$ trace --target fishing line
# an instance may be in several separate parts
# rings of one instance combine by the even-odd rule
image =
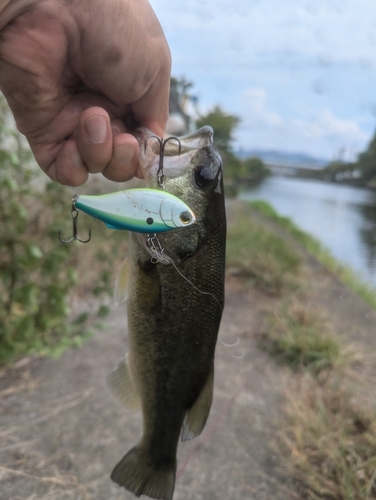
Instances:
[[[171,258],[167,256],[173,266],[180,276],[186,281],[197,291],[201,294],[204,295],[208,295],[212,297],[216,301],[220,308],[223,313],[223,308],[221,304],[217,298],[216,299],[215,295],[209,292],[205,292],[201,290],[195,285],[185,276],[181,273],[181,272],[177,267]]]
[[[207,292],[201,290],[185,276],[183,274],[177,267],[172,258],[169,257],[165,252],[155,232],[152,236],[149,233],[146,244],[147,248],[152,253],[151,262],[155,264],[159,262],[163,264],[172,264],[177,273],[198,292],[203,295],[208,295],[212,297],[216,302],[219,306],[223,313],[223,308],[221,304],[214,294]]]

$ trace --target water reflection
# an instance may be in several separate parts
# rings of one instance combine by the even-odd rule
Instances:
[[[279,177],[271,177],[260,185],[242,193],[239,197],[246,200],[259,199],[265,199],[281,214],[289,217],[304,230],[312,234],[326,245],[338,260],[350,266],[359,273],[362,278],[376,283],[376,192],[321,182]]]
[[[365,223],[364,226],[360,231],[360,236],[365,247],[367,251],[366,264],[369,270],[370,270],[371,276],[375,277],[376,273],[376,199],[374,205],[358,205],[357,208],[364,218]]]

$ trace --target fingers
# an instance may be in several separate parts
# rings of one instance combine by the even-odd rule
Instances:
[[[113,145],[113,154],[111,160],[102,172],[103,175],[107,178],[114,181],[123,182],[129,180],[135,176],[139,165],[139,147],[137,139],[132,134],[125,133],[125,128],[120,119],[112,123]]]
[[[73,137],[64,143],[57,154],[54,162],[46,171],[51,179],[65,185],[78,186],[86,182],[89,173],[101,173],[108,179],[119,182],[126,182],[136,175],[138,164],[138,142],[134,136],[126,132],[125,124],[120,119],[111,121],[108,114],[103,108],[93,107],[85,110],[80,117],[78,125]]]
[[[55,161],[46,171],[47,175],[53,180],[58,182],[61,184],[71,186],[79,186],[83,184],[87,181],[89,173],[83,162],[80,154],[78,150],[76,139],[69,139],[60,150]]]
[[[77,143],[79,153],[83,162],[90,173],[98,173],[103,171],[111,160],[113,149],[113,141],[110,120],[108,114],[103,108],[97,107],[86,109],[81,115],[75,136]]]
[[[171,62],[170,58],[167,54],[165,60],[166,64],[162,68],[157,77],[142,98],[131,104],[131,108],[136,121],[146,127],[153,132],[159,137],[163,137],[165,132],[169,111],[170,79]]]

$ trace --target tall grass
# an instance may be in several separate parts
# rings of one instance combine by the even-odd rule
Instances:
[[[376,500],[376,413],[356,402],[354,383],[349,376],[349,367],[354,359],[354,354],[331,330],[330,325],[320,311],[312,309],[307,303],[307,297],[295,293],[290,287],[289,294],[283,294],[268,318],[259,345],[283,363],[294,369],[286,396],[285,409],[287,420],[278,432],[279,449],[283,455],[281,466],[289,478],[294,478],[296,486],[302,498],[309,500]],[[247,220],[237,219],[234,227],[230,229],[231,239],[229,264],[244,268],[254,279],[256,285],[265,290],[263,261],[269,259],[274,263],[266,268],[273,276],[267,278],[269,283],[286,283],[286,276],[293,275],[295,281],[299,280],[299,267],[295,251],[291,246],[282,246],[278,237],[263,228],[259,234],[260,227],[249,221],[250,213]],[[315,239],[295,226],[290,219],[279,216],[266,202],[252,202],[252,207],[276,222],[285,229],[312,254],[362,297],[372,306],[376,307],[376,291],[358,281],[352,272],[337,263],[331,254]],[[357,384],[362,382],[357,376]]]
[[[315,500],[370,500],[376,498],[376,435],[375,414],[360,407],[355,402],[352,396],[352,391],[345,387],[342,379],[335,375],[320,386],[314,378],[307,376],[297,380],[287,395],[286,411],[288,418],[288,428],[279,433],[281,447],[288,458],[283,464],[283,468],[288,475],[294,477],[298,482],[303,498]]]
[[[296,300],[289,304],[284,302],[269,315],[267,325],[261,337],[260,346],[283,363],[293,368],[305,369],[317,375],[324,371],[348,364],[352,357],[350,350],[344,348],[338,339],[333,334],[323,316],[317,311],[307,306],[300,301]]]
[[[277,295],[285,288],[294,284],[294,280],[298,273],[301,259],[289,243],[272,232],[266,229],[251,219],[249,211],[238,208],[231,218],[227,238],[227,267],[267,293]]]

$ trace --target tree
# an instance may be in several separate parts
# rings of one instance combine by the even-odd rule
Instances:
[[[214,131],[214,141],[217,147],[229,153],[232,151],[233,133],[235,129],[240,122],[240,118],[234,115],[226,114],[219,106],[215,106],[207,115],[201,115],[196,121],[197,128],[207,125],[211,126]]]
[[[251,180],[258,181],[269,175],[270,175],[270,170],[267,168],[262,160],[256,157],[252,157],[247,159],[243,162],[243,166],[241,174],[245,177]]]
[[[361,170],[362,174],[362,179],[365,183],[369,183],[372,179],[376,177],[376,132],[372,139],[367,148],[364,152],[359,155],[357,163],[357,167]]]
[[[179,78],[171,77],[170,84],[170,90],[171,94],[175,94],[179,99],[179,104],[184,108],[184,101],[193,97],[187,91],[193,87],[193,83],[188,81],[183,77]]]

